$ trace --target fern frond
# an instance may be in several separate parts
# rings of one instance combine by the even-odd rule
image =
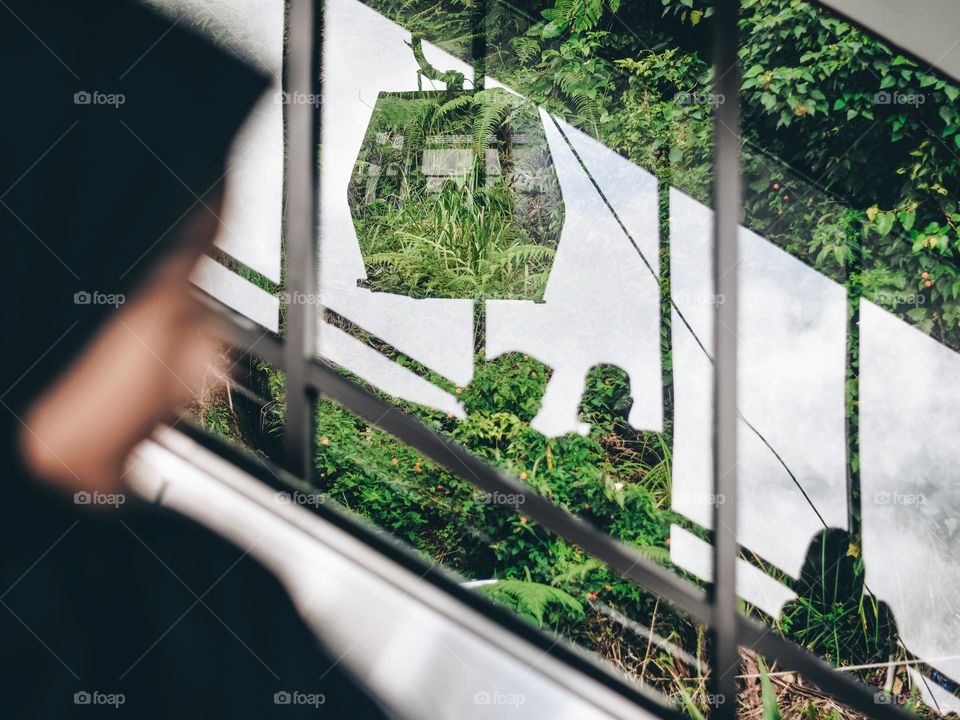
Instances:
[[[543,625],[544,614],[551,605],[557,605],[578,617],[584,617],[583,605],[577,599],[559,588],[531,581],[511,579],[504,579],[492,584],[480,586],[476,589],[494,601],[507,606],[541,626]]]

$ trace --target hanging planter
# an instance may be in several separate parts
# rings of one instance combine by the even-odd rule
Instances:
[[[368,276],[363,285],[373,290],[415,297],[541,299],[564,219],[560,189],[538,110],[532,103],[503,89],[463,89],[463,75],[454,71],[440,72],[427,63],[416,37],[410,45],[419,64],[418,87],[425,79],[444,82],[446,89],[379,93],[349,185],[349,202]]]

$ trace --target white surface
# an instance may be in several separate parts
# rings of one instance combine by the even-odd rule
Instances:
[[[960,5],[954,0],[914,0],[907,2],[900,0],[818,0],[822,4],[835,9],[926,61],[921,70],[935,65],[954,78],[960,78],[960,37],[957,32],[960,27]]]
[[[275,333],[279,330],[279,299],[255,285],[211,259],[204,256],[200,260],[191,278],[195,285],[233,309]]]
[[[577,418],[587,372],[599,363],[615,364],[629,373],[634,403],[628,420],[637,428],[662,429],[659,339],[659,299],[657,285],[550,119],[541,113],[565,200],[566,222],[542,303],[491,300],[487,304],[487,358],[513,351],[529,353],[551,366],[554,371],[532,427],[549,436],[588,430]],[[379,92],[416,90],[417,64],[405,42],[410,34],[355,0],[330,0],[326,12],[324,143],[322,198],[321,289],[324,304],[432,370],[460,385],[469,384],[473,374],[473,303],[469,300],[418,300],[356,287],[366,274],[348,204],[347,187]],[[656,264],[658,241],[656,179],[567,124],[563,127],[636,240]],[[411,373],[391,377],[392,394],[426,405],[437,405]],[[378,373],[389,370],[383,362],[376,369],[362,357],[345,355],[343,346],[325,349],[321,338],[320,355],[336,352],[347,369],[363,366],[369,381],[382,386]],[[425,54],[438,68],[462,71],[469,82],[472,72],[468,65],[425,43]]]
[[[757,235],[742,227],[739,234],[740,312],[738,331],[740,413],[755,427],[783,459],[830,527],[847,528],[844,374],[845,370],[846,294],[843,288]],[[811,539],[824,528],[776,456],[741,419],[738,430],[739,542],[791,575],[798,578]],[[712,524],[712,366],[675,311],[673,323],[675,414],[673,485],[673,508],[708,529]],[[671,192],[671,284],[675,301],[705,347],[712,353],[714,311],[712,210],[673,188]]]
[[[283,47],[284,0],[147,0],[150,4],[172,17],[174,22],[202,33],[267,73],[273,78],[274,86],[255,106],[239,131],[227,160],[226,192],[221,217],[223,226],[216,244],[239,261],[276,283],[280,283],[283,155],[282,105],[279,101]],[[191,188],[201,197],[209,188]]]
[[[320,335],[319,342],[324,351],[324,356],[333,362],[347,368],[366,381],[392,396],[420,403],[462,419],[466,419],[466,414],[456,397],[446,392],[404,367],[392,361],[384,355],[341,330],[326,323],[320,323],[319,329]]]
[[[907,671],[913,685],[917,687],[921,698],[927,707],[934,708],[943,714],[952,713],[960,714],[960,699],[921,675],[915,668],[907,666]]]
[[[860,432],[863,553],[866,571],[865,582],[877,597],[891,605],[902,642],[908,649],[954,679],[960,678],[960,513],[960,355],[873,304],[860,301]]]
[[[537,720],[649,719],[655,717],[577,672],[451,598],[410,571],[385,560],[353,538],[277,494],[175,432],[165,432],[162,441],[177,449],[176,454],[152,441],[139,446],[130,475],[148,498],[162,496],[164,504],[193,518],[237,544],[280,576],[301,612],[342,665],[360,677],[399,719],[478,720],[509,717]],[[317,667],[317,677],[327,671]]]
[[[468,385],[473,375],[473,301],[446,298],[419,300],[357,287],[357,281],[367,277],[348,202],[348,186],[379,92],[417,91],[417,64],[410,48],[403,43],[410,40],[410,33],[355,0],[331,0],[325,4],[323,143],[323,174],[321,186],[321,214],[320,285],[323,304],[444,377],[460,385]],[[472,76],[471,67],[424,41],[423,48],[426,58],[438,68],[462,71],[468,79]],[[410,380],[400,396],[430,406],[421,385]],[[424,89],[443,89],[445,85],[424,79]],[[351,370],[354,360],[348,357],[343,366]],[[319,353],[328,356],[320,338]]]
[[[629,373],[633,403],[628,422],[637,429],[662,430],[662,393],[659,334],[659,290],[656,282],[549,116],[541,109],[541,117],[564,199],[565,221],[542,303],[516,300],[491,300],[486,303],[487,327],[487,360],[512,351],[530,354],[553,368],[540,408],[530,426],[550,438],[572,432],[587,433],[590,427],[578,418],[587,372],[600,363],[614,364]],[[583,133],[563,122],[559,124],[596,180],[647,257],[658,263],[658,225],[656,179]]]
[[[738,558],[737,563],[737,594],[773,618],[778,618],[784,605],[798,596],[794,592],[749,563]],[[713,577],[712,556],[713,549],[711,545],[678,525],[672,525],[671,530],[671,562],[706,581],[711,582]]]

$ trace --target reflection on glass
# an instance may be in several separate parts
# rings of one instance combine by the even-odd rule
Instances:
[[[204,336],[201,341],[218,351],[211,354],[216,360],[208,369],[193,400],[173,425],[174,428],[187,417],[208,432],[232,444],[277,462],[283,460],[283,421],[285,409],[285,383],[283,373],[265,362],[218,343],[212,338]]]
[[[889,605],[896,619],[900,638],[909,650],[951,678],[960,677],[960,620],[956,599],[960,583],[960,499],[958,495],[957,440],[960,435],[960,355],[869,302],[862,301],[860,316],[860,435],[863,550],[866,561],[866,582],[872,592]]]
[[[330,401],[321,401],[317,412],[317,465],[320,487],[326,496],[403,540],[430,561],[438,562],[464,578],[463,585],[512,610],[529,622],[588,649],[616,675],[639,687],[648,687],[680,704],[685,693],[697,707],[706,709],[706,663],[702,653],[704,630],[608,569],[606,565],[553,536],[523,514],[524,496],[512,498],[521,508],[516,512],[500,506],[505,499],[479,490],[426,460],[419,454]],[[537,467],[517,473],[536,484]]]
[[[951,592],[957,574],[951,551],[956,503],[949,497],[950,470],[955,348],[959,347],[956,279],[957,159],[955,137],[960,126],[954,104],[960,91],[882,42],[832,16],[815,3],[746,3],[742,17],[744,223],[754,234],[749,243],[766,242],[765,263],[751,265],[747,236],[742,236],[740,354],[741,426],[741,494],[764,491],[750,488],[752,445],[761,437],[777,455],[762,471],[766,491],[775,490],[786,471],[783,488],[751,511],[772,514],[761,546],[746,538],[750,525],[769,522],[741,514],[741,529],[747,548],[782,572],[797,596],[776,622],[781,631],[838,665],[855,666],[860,677],[900,700],[921,701],[941,713],[957,705],[956,614]],[[751,402],[752,393],[764,393],[763,403]]]
[[[844,289],[744,227],[740,233],[739,264],[741,283],[738,329],[740,426],[739,430],[738,495],[740,512],[738,532],[742,545],[790,575],[798,578],[811,538],[825,526],[846,528],[845,419],[844,396],[846,302]],[[676,409],[674,508],[704,527],[711,527],[713,503],[724,501],[712,496],[712,354],[713,338],[710,329],[716,304],[724,300],[712,296],[712,211],[677,190],[671,194],[671,281],[676,306],[673,326]]]
[[[274,85],[255,106],[238,132],[228,157],[223,209],[219,216],[222,221],[216,244],[223,252],[220,262],[205,257],[193,280],[199,287],[237,311],[274,332],[279,330],[280,301],[276,290],[281,281],[281,233],[283,177],[283,105],[291,99],[281,93],[285,6],[282,0],[147,0],[170,17],[172,21],[190,26],[248,62],[255,64],[272,78]],[[190,188],[196,196],[203,197],[211,188]]]
[[[601,364],[617,365],[629,373],[634,401],[628,420],[635,429],[662,430],[659,323],[657,194],[655,178],[577,130],[502,87],[462,89],[471,84],[472,68],[353,0],[340,0],[327,6],[328,41],[325,45],[325,85],[323,237],[321,257],[323,305],[328,309],[320,333],[320,353],[395,396],[464,417],[451,386],[464,387],[473,379],[475,345],[482,340],[487,361],[514,350],[532,355],[549,365],[553,372],[533,427],[549,437],[590,430],[577,416],[589,370]],[[397,367],[374,346],[387,346],[417,364]],[[484,320],[475,330],[475,308]]]

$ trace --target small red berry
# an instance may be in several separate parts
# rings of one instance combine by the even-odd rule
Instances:
[[[931,280],[926,280],[924,283],[925,287],[929,288],[933,284]]]

